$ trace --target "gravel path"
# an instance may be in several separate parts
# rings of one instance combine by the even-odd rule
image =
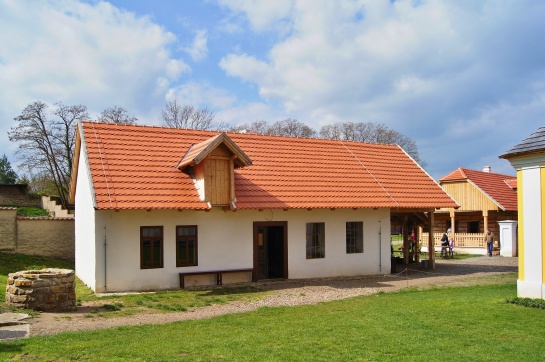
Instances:
[[[273,292],[261,300],[253,301],[236,301],[226,304],[190,309],[186,312],[166,313],[142,313],[131,316],[106,318],[97,317],[93,318],[84,317],[94,306],[86,303],[73,312],[57,313],[41,313],[40,316],[29,320],[31,335],[53,334],[63,331],[85,330],[129,325],[160,324],[184,320],[202,319],[227,314],[253,311],[264,306],[289,306],[311,304],[376,293],[380,291],[390,292],[409,287],[425,288],[433,286],[486,284],[489,276],[518,271],[518,258],[496,257],[484,256],[459,260],[437,260],[436,269],[432,271],[422,269],[416,264],[409,266],[397,265],[397,273],[375,276],[318,279],[263,281],[253,285],[262,290],[268,290]]]

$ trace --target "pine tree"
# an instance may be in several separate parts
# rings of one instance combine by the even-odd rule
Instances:
[[[6,155],[4,154],[0,159],[0,184],[15,184],[17,180],[18,176],[17,175],[13,170],[9,161]]]

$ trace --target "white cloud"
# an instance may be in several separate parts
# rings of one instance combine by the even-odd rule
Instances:
[[[280,36],[265,57],[258,57],[242,48],[242,54],[227,54],[219,64],[226,73],[256,85],[262,98],[267,101],[281,103],[285,111],[316,127],[336,121],[367,121],[384,123],[421,143],[421,156],[440,162],[440,155],[434,147],[439,139],[449,150],[467,142],[461,132],[453,132],[448,124],[459,124],[464,133],[470,133],[472,141],[482,138],[485,128],[494,140],[485,147],[475,146],[473,152],[483,151],[488,157],[503,152],[501,137],[513,137],[513,133],[499,131],[514,128],[513,120],[501,116],[505,111],[519,120],[528,120],[524,129],[529,134],[537,129],[534,109],[544,109],[533,103],[537,97],[536,84],[545,81],[545,48],[541,45],[545,32],[545,3],[530,1],[434,1],[416,2],[411,0],[385,1],[316,1],[294,0],[293,5],[281,15],[265,14],[269,5],[231,1],[223,2],[247,17],[250,24],[261,31],[277,32],[276,21],[291,24],[291,31],[284,37]],[[468,153],[473,148],[465,146],[464,159],[460,159],[458,167],[471,158]],[[429,165],[439,169],[453,164],[443,156],[443,165]]]
[[[178,99],[181,103],[198,107],[207,107],[214,110],[232,107],[236,100],[234,95],[223,89],[219,88],[207,83],[187,82],[169,90],[166,96],[167,101]]]
[[[294,1],[292,0],[276,0],[272,1],[250,0],[219,0],[219,3],[237,12],[245,13],[247,15],[247,19],[250,23],[253,30],[261,31],[273,27],[278,30],[286,28],[287,24],[285,23],[292,9]],[[239,27],[234,25],[230,25],[231,29],[239,29]],[[230,23],[231,23],[236,19],[231,19]]]
[[[198,61],[203,59],[207,56],[208,52],[207,43],[207,33],[205,29],[197,31],[191,47],[186,47],[182,49],[189,54],[194,61]]]
[[[162,103],[169,85],[191,69],[183,61],[174,57],[169,49],[176,41],[175,36],[145,17],[137,17],[132,13],[120,10],[105,2],[100,2],[94,5],[84,4],[74,0],[60,1],[53,0],[49,1],[0,0],[0,98],[3,104],[0,111],[2,122],[0,129],[3,138],[11,124],[10,120],[17,116],[26,105],[35,100],[40,100],[50,104],[61,100],[65,104],[85,104],[94,115],[109,106],[120,105],[136,115],[146,114],[158,102]]]
[[[286,114],[268,104],[261,102],[249,102],[241,100],[233,93],[225,89],[219,88],[211,84],[203,82],[188,82],[170,89],[166,96],[167,101],[175,99],[179,100],[182,104],[186,104],[198,107],[206,107],[215,112],[217,120],[233,125],[237,125],[259,120],[274,121],[287,118]]]

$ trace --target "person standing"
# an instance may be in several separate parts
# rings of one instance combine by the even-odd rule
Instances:
[[[487,232],[485,235],[484,241],[486,242],[487,250],[489,256],[491,257],[493,248],[494,237],[493,233],[489,230],[487,230]]]
[[[443,257],[447,257],[448,255],[449,240],[447,234],[448,233],[444,233],[441,239],[441,251],[440,256]]]

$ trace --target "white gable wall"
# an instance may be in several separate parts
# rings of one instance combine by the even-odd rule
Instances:
[[[302,210],[228,211],[214,208],[211,212],[197,211],[154,210],[147,212],[142,210],[96,211],[96,285],[92,288],[98,292],[104,291],[104,279],[107,291],[153,290],[179,288],[179,272],[186,272],[230,269],[253,268],[253,222],[287,221],[288,237],[288,277],[292,279],[387,273],[390,269],[390,221],[388,209],[370,210],[366,209],[354,210]],[[140,226],[163,226],[164,267],[155,269],[140,269]],[[176,268],[175,230],[177,225],[198,225],[198,266]],[[306,260],[306,222],[325,222],[325,259]],[[346,254],[345,229],[347,221],[364,221],[364,254]],[[186,277],[186,285],[192,285],[193,277]],[[107,245],[105,256],[103,247],[105,235]],[[211,278],[205,276],[204,283],[211,283]],[[248,272],[244,280],[249,280]]]
[[[86,284],[91,288],[95,290],[96,281],[95,268],[96,270],[95,231],[96,222],[92,190],[93,186],[90,177],[87,160],[87,154],[82,142],[79,161],[77,179],[77,185],[75,199],[75,245],[76,275]]]

